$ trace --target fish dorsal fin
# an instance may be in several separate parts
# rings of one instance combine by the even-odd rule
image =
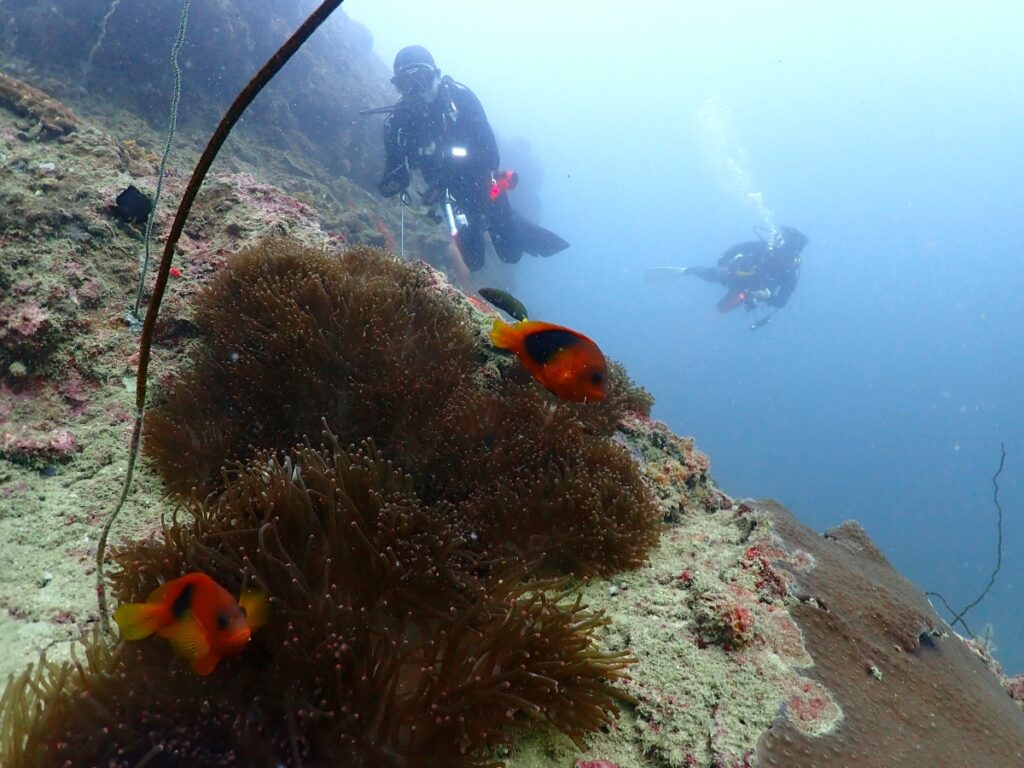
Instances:
[[[169,593],[172,589],[179,588],[178,579],[162,583],[150,593],[146,600],[149,603],[162,603],[166,601]]]
[[[210,645],[205,632],[190,612],[170,627],[163,633],[169,640],[172,646],[178,654],[191,661],[210,653]]]
[[[266,623],[268,609],[268,603],[266,594],[258,591],[246,590],[241,595],[239,599],[239,605],[245,611],[247,624],[252,631]]]

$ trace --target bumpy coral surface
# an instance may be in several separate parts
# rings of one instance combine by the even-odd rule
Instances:
[[[51,136],[60,136],[73,132],[78,127],[80,120],[65,105],[42,91],[14,78],[0,73],[0,105],[9,109],[20,115],[36,121],[38,131]]]
[[[1024,716],[981,660],[957,637],[948,631],[920,591],[896,573],[858,524],[849,522],[820,536],[800,525],[786,509],[771,503],[759,507],[769,513],[787,551],[799,553],[800,563],[794,568],[801,602],[792,608],[814,662],[807,677],[833,691],[844,717],[827,735],[811,736],[798,732],[791,713],[767,732],[758,748],[762,765],[781,768],[809,768],[822,765],[854,765],[869,768],[897,766],[987,766],[1005,768],[1024,765]]]

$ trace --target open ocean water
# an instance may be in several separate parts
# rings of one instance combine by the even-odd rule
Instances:
[[[881,3],[833,4],[727,2],[710,8],[663,2],[578,4],[441,2],[428,4],[354,0],[344,9],[373,32],[376,52],[388,63],[404,44],[428,46],[442,70],[475,90],[499,135],[524,139],[543,172],[541,223],[569,239],[572,248],[545,261],[528,257],[507,275],[509,284],[535,315],[578,328],[594,338],[658,399],[654,414],[711,454],[713,476],[729,494],[778,499],[819,530],[855,517],[900,570],[924,589],[939,591],[960,609],[980,594],[996,564],[997,521],[992,482],[1003,442],[1008,455],[999,481],[1004,520],[1002,566],[990,595],[966,616],[976,634],[988,624],[998,657],[1010,671],[1024,670],[1024,636],[1019,631],[1024,594],[1024,419],[1022,413],[1024,302],[1024,150],[1018,132],[1024,121],[1024,59],[1017,33],[1024,21],[1020,4],[993,1],[973,6]],[[742,309],[724,316],[715,311],[722,288],[690,279],[652,286],[643,279],[648,267],[709,264],[730,245],[785,223],[809,236],[799,285],[787,306],[755,333]]]

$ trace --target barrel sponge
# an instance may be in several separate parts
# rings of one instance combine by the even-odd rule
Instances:
[[[783,716],[761,737],[758,764],[767,768],[812,768],[846,765],[862,768],[932,768],[936,766],[985,766],[989,768],[1018,768],[1024,764],[1024,715],[1001,687],[998,680],[958,637],[947,631],[921,591],[896,572],[858,524],[849,521],[821,536],[797,522],[787,509],[770,501],[757,506],[769,515],[788,550],[809,553],[813,566],[794,571],[800,603],[791,608],[815,664],[806,674],[832,691],[844,715],[831,732],[819,737],[804,736]]]

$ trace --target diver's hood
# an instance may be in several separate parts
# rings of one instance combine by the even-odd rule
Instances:
[[[808,238],[800,231],[792,227],[786,226],[780,228],[783,240],[783,247],[797,255],[801,252],[808,242]]]

